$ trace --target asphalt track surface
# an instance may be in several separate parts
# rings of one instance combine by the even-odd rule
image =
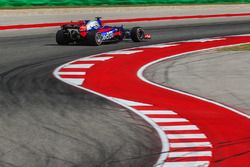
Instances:
[[[250,33],[250,22],[230,22],[232,23],[197,24],[178,27],[174,26],[168,27],[163,26],[159,27],[153,25],[147,28],[148,32],[152,34],[153,40],[141,43],[135,43],[127,41],[118,44],[104,45],[100,47],[82,46],[57,46],[55,43],[55,34],[51,33],[43,35],[31,35],[19,37],[1,37],[0,42],[1,55],[0,62],[1,84],[0,89],[1,127],[1,143],[0,147],[1,153],[0,164],[7,167],[12,166],[61,166],[75,166],[132,166],[152,166],[159,156],[154,155],[159,151],[161,146],[157,135],[151,127],[141,119],[122,108],[101,98],[71,87],[55,79],[52,75],[53,70],[62,64],[78,58],[108,51],[137,46],[198,38],[245,33]]]

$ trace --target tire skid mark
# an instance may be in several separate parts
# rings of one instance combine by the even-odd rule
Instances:
[[[225,140],[249,136],[244,127],[250,126],[248,117],[236,111],[225,106],[208,101],[177,91],[164,88],[146,81],[142,76],[146,65],[159,60],[197,51],[246,43],[250,42],[250,35],[241,36],[231,36],[216,38],[210,38],[194,40],[163,44],[152,45],[140,47],[109,52],[80,59],[73,61],[61,66],[54,71],[55,77],[69,84],[102,96],[131,110],[142,117],[156,129],[162,141],[162,151],[159,155],[159,159],[154,166],[160,167],[199,167],[214,166],[218,159],[243,151],[245,147],[249,146],[248,143],[239,146],[235,149],[229,146],[225,149],[219,147],[218,143]],[[223,162],[222,166],[233,166],[236,164],[244,164],[246,159],[250,156],[239,158],[235,158],[232,160]],[[244,128],[236,135],[237,130],[233,129],[233,133],[230,133],[233,127],[229,123],[230,120],[239,122],[239,125]],[[216,134],[215,125],[218,125],[218,132],[224,134]],[[229,120],[223,120],[224,116]],[[220,123],[225,126],[219,126]]]

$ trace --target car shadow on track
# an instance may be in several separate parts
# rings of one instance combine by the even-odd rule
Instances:
[[[75,46],[92,46],[94,45],[90,45],[84,42],[80,42],[82,43],[72,43],[65,45],[59,45],[55,43],[51,44],[45,44],[45,46],[69,46],[67,47],[72,46],[70,47]],[[117,41],[113,42],[115,41],[109,42],[103,42],[102,45],[108,45],[122,43],[136,43],[130,40],[124,40],[122,41],[118,42],[120,41]],[[139,42],[141,43],[145,43],[148,41],[141,41],[143,42]],[[95,45],[94,47],[96,47]]]

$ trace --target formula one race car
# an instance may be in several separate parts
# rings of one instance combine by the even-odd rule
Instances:
[[[70,43],[77,43],[84,42],[90,45],[94,45],[98,46],[102,44],[104,42],[119,42],[123,40],[124,38],[128,39],[132,39],[135,42],[140,42],[144,40],[145,39],[150,39],[152,35],[146,34],[145,34],[144,30],[140,27],[134,27],[130,30],[126,29],[122,26],[105,26],[103,25],[100,17],[96,17],[96,19],[94,20],[89,20],[79,21],[78,23],[66,24],[61,26],[61,30],[58,30],[56,36],[56,42],[60,45],[66,45]]]

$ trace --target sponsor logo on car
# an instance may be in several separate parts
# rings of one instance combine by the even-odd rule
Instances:
[[[107,40],[113,38],[114,36],[114,35],[113,31],[109,31],[109,32],[102,33],[102,38],[103,40]]]

